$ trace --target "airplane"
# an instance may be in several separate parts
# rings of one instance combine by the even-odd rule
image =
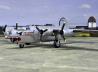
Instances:
[[[72,36],[73,34],[73,29],[68,29],[70,28],[64,29],[64,28],[67,23],[67,22],[66,18],[62,17],[63,18],[60,18],[59,22],[59,26],[51,25],[47,24],[49,25],[43,25],[39,26],[41,25],[36,25],[30,26],[30,29],[28,30],[23,31],[19,31],[17,30],[18,26],[16,24],[16,30],[14,29],[11,30],[12,34],[9,35],[11,36],[6,35],[11,38],[8,39],[12,39],[13,37],[14,41],[13,43],[17,43],[19,46],[19,48],[24,48],[24,45],[28,45],[36,43],[44,42],[48,42],[52,41],[53,42],[53,46],[56,48],[59,48],[61,45],[61,41],[65,41],[66,42],[65,36]],[[5,27],[3,29],[4,32],[6,32],[7,25],[5,25]],[[62,22],[62,26],[61,24]]]

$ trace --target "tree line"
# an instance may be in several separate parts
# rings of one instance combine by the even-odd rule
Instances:
[[[3,29],[2,31],[3,27],[4,26],[0,26],[0,35],[3,35]]]

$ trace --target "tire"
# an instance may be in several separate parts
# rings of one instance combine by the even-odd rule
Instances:
[[[24,48],[24,44],[19,44],[19,48]]]
[[[59,48],[61,45],[60,41],[56,41],[55,39],[53,46],[54,45],[55,48]]]

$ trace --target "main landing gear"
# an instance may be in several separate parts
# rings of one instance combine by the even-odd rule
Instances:
[[[54,43],[53,44],[55,48],[59,48],[61,45],[60,41],[58,40],[54,40]]]
[[[19,44],[19,48],[24,48],[24,44]]]

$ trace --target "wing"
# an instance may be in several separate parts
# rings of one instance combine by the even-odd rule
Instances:
[[[89,33],[91,35],[89,36],[96,37],[98,36],[98,30],[94,30],[86,29],[88,30],[83,29],[85,30],[74,30],[74,32],[80,32]]]
[[[98,30],[94,30],[86,29],[76,29],[72,31],[75,32],[98,32]]]

